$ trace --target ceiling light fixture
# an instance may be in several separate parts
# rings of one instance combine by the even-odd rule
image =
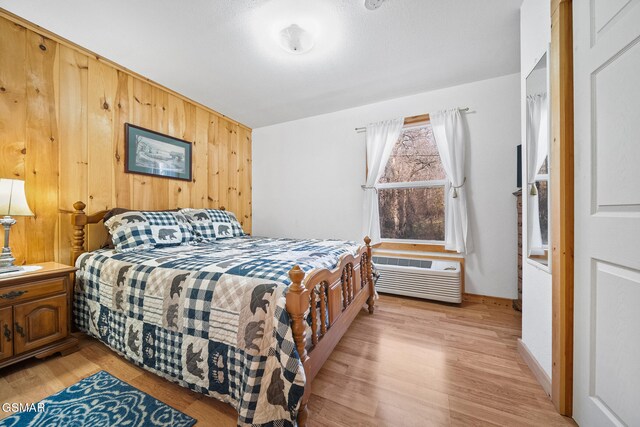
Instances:
[[[369,10],[373,10],[377,9],[381,6],[384,1],[385,0],[365,0],[365,7]]]
[[[296,24],[291,24],[291,25],[281,30],[279,34],[279,39],[281,47],[289,53],[298,54],[302,54],[307,52],[313,48],[314,42],[312,35],[307,31]]]

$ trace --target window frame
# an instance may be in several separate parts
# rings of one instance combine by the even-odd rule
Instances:
[[[446,230],[446,213],[447,211],[449,183],[447,179],[442,179],[438,180],[418,181],[405,182],[377,183],[375,186],[377,190],[402,189],[427,188],[438,188],[442,187],[445,194],[444,201],[444,225]],[[388,243],[422,244],[442,246],[444,249],[445,240],[434,240],[406,239],[388,238],[382,237],[382,216],[380,213],[380,207],[378,207],[379,222],[381,233],[381,243]],[[428,115],[410,117],[406,118],[401,132],[403,132],[408,129],[412,129],[430,125],[430,120]]]

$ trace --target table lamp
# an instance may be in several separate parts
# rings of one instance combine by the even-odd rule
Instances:
[[[7,179],[0,179],[0,216],[4,216],[0,219],[0,223],[4,228],[4,246],[0,255],[0,273],[4,273],[12,271],[21,271],[22,267],[14,265],[15,259],[12,255],[9,245],[9,235],[11,226],[17,222],[11,216],[32,216],[34,215],[27,203],[23,180]]]

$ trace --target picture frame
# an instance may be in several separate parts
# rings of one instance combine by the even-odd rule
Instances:
[[[138,126],[125,122],[125,172],[144,175],[188,181],[192,181],[192,143],[187,141],[166,135]]]

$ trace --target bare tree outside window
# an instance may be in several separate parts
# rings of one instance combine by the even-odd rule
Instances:
[[[548,186],[549,177],[548,162],[548,156],[542,165],[535,178],[539,201],[539,212],[540,226],[543,246],[548,246],[549,228],[549,209]]]
[[[445,184],[446,176],[438,152],[431,126],[427,124],[408,127],[404,129],[394,147],[379,184],[378,196],[382,238],[433,241],[444,241]]]

